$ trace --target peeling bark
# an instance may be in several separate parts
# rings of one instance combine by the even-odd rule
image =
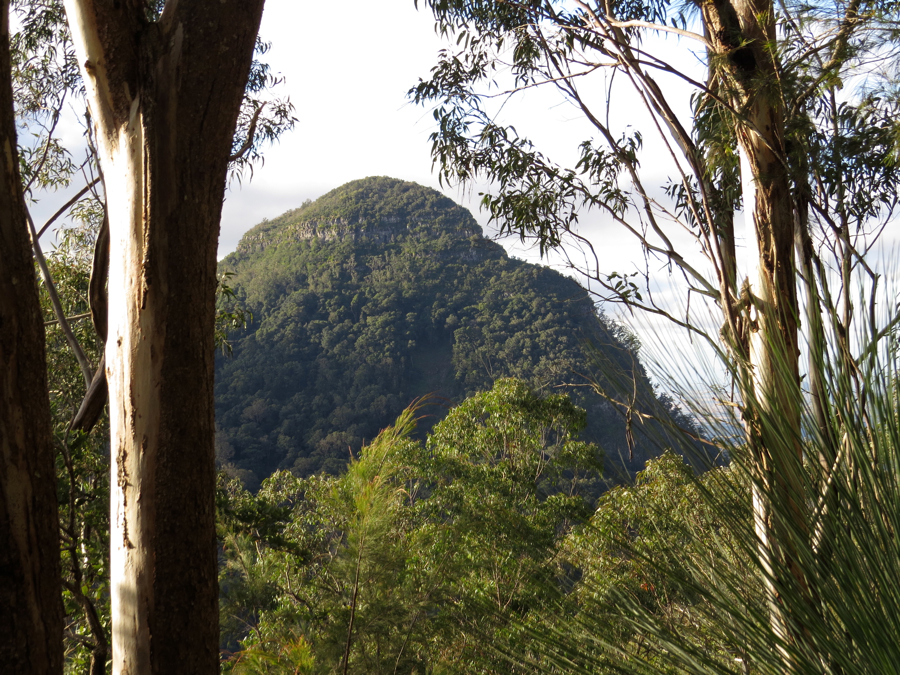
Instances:
[[[65,4],[88,95],[106,187],[110,230],[110,262],[106,372],[109,390],[112,446],[111,551],[113,673],[218,673],[218,601],[214,507],[213,336],[217,241],[228,159],[264,0],[170,0],[158,22],[146,21],[142,3],[111,0],[66,0]]]
[[[61,674],[63,663],[63,627],[56,486],[44,346],[44,333],[19,171],[10,74],[8,0],[0,2],[0,199],[0,580],[0,667],[3,671],[25,675]]]
[[[768,591],[773,628],[787,641],[798,637],[796,624],[790,629],[788,617],[783,616],[777,599],[779,583],[795,583],[809,595],[806,579],[798,559],[798,547],[807,545],[797,539],[799,533],[809,533],[802,495],[802,452],[799,440],[801,395],[798,360],[799,311],[794,263],[795,222],[790,180],[786,163],[783,99],[780,91],[778,65],[771,47],[775,44],[775,12],[772,0],[709,0],[701,6],[713,53],[711,63],[723,93],[736,111],[735,130],[739,145],[747,246],[747,272],[744,322],[748,329],[747,362],[742,384],[749,447],[758,473],[753,499],[754,517],[760,557],[774,582]]]

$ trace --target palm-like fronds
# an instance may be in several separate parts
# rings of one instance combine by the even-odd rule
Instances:
[[[583,574],[574,592],[560,598],[559,610],[527,627],[540,645],[533,656],[509,655],[543,672],[590,673],[657,673],[862,674],[900,672],[900,420],[898,416],[897,349],[882,345],[853,360],[847,353],[845,340],[816,351],[812,364],[826,388],[827,428],[805,404],[801,429],[786,425],[777,408],[744,401],[709,412],[709,403],[695,402],[707,432],[730,457],[730,466],[696,475],[668,459],[668,467],[653,466],[632,486],[606,497],[588,528],[580,536],[575,561]],[[803,458],[761,468],[760,456],[744,445],[742,428],[752,423],[768,444],[799,445]],[[752,500],[764,501],[764,525]],[[868,345],[874,336],[858,335],[854,344]],[[691,438],[681,439],[684,453],[694,446]]]

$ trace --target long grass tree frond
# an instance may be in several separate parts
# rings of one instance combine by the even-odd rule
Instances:
[[[877,317],[874,334],[866,322],[857,322],[855,334],[847,339],[834,329],[833,312],[824,312],[824,324],[832,327],[819,349],[805,345],[822,390],[828,428],[824,430],[808,389],[801,400],[801,427],[789,428],[777,409],[741,400],[741,405],[710,405],[709,397],[698,398],[696,380],[678,398],[691,400],[708,437],[726,451],[731,464],[697,475],[672,457],[650,465],[633,486],[618,488],[604,497],[589,527],[570,541],[580,572],[573,591],[560,597],[559,611],[528,626],[540,646],[528,664],[539,672],[834,674],[898,673],[900,634],[900,542],[897,537],[900,520],[900,417],[898,413],[898,352],[890,331],[895,307],[886,316]],[[802,450],[795,463],[777,468],[794,474],[782,481],[761,470],[757,456],[748,450],[743,432],[749,414],[767,443],[796,444]],[[718,362],[707,369],[708,382],[723,372],[737,378],[741,372]],[[769,528],[759,528],[755,499],[765,499]],[[797,565],[803,575],[781,573],[772,562],[788,560]],[[779,532],[777,543],[760,541],[766,530]],[[685,435],[680,445],[687,451],[694,440]],[[667,363],[670,373],[680,365]]]

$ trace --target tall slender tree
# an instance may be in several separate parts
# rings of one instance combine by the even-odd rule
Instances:
[[[225,183],[238,113],[247,81],[264,0],[211,0],[152,2],[141,0],[65,0],[65,7],[89,105],[106,186],[110,234],[109,323],[106,356],[112,444],[111,542],[113,673],[213,673],[218,671],[217,577],[214,514],[213,328],[217,238]]]
[[[9,42],[9,1],[0,1],[0,210],[0,578],[0,662],[5,670],[26,675],[62,673],[63,659],[62,641],[63,617],[61,594],[57,503],[42,321],[19,170],[11,81]]]
[[[740,323],[745,340],[729,340],[738,360],[743,400],[747,410],[747,441],[759,474],[754,495],[756,528],[762,558],[774,572],[771,578],[779,578],[778,567],[783,564],[802,588],[808,583],[793,550],[794,534],[809,530],[801,506],[803,488],[798,471],[803,461],[799,435],[801,398],[798,362],[799,352],[797,283],[793,257],[795,234],[794,212],[786,149],[784,94],[778,85],[779,69],[776,48],[776,15],[772,0],[739,0],[725,3],[706,3],[701,6],[704,27],[710,43],[710,77],[734,114],[732,124],[739,151],[745,225],[748,248],[742,308],[732,307],[735,323]],[[796,521],[789,524],[773,523],[768,499],[773,497],[795,506]],[[769,588],[773,628],[787,639],[790,634],[776,602],[777,588]]]

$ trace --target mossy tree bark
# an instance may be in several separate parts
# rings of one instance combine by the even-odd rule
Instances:
[[[159,19],[149,17],[143,0],[64,0],[86,88],[106,184],[110,232],[109,323],[106,356],[112,441],[111,550],[113,673],[217,673],[219,668],[216,540],[214,523],[213,370],[214,302],[218,232],[228,164],[237,117],[248,75],[264,0],[168,0]]]

